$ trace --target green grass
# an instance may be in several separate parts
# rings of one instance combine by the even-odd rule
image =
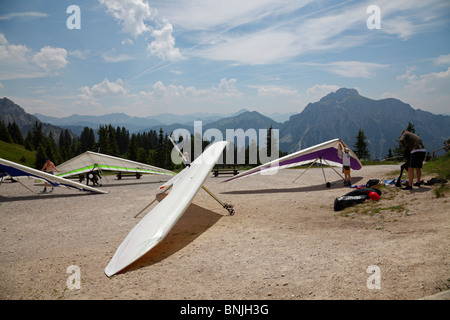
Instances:
[[[441,157],[438,158],[430,161],[424,164],[424,165],[421,171],[427,174],[434,174],[438,175],[439,178],[442,178],[448,180],[450,179],[450,152],[447,152],[446,154]]]
[[[36,152],[27,150],[24,146],[12,143],[7,143],[3,141],[0,141],[0,158],[11,161],[21,164],[29,166],[34,168],[36,155]]]

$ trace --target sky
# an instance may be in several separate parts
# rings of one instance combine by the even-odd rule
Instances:
[[[145,117],[164,113],[187,114],[198,112],[228,114],[244,109],[257,111],[263,114],[301,112],[307,105],[342,87],[357,89],[361,95],[374,99],[397,98],[417,109],[439,114],[450,114],[450,0],[379,0],[361,1],[259,0],[89,0],[0,0],[0,97],[8,97],[31,114],[38,113],[59,118],[73,114],[100,115],[119,112],[134,116]]]

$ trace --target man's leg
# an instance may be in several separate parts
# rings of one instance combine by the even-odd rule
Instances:
[[[409,179],[408,184],[408,188],[412,188],[414,177],[414,169],[416,168],[413,168],[409,167],[408,170],[408,177]]]

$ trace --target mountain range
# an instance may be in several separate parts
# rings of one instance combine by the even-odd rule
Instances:
[[[12,101],[5,98],[0,101],[0,116],[6,124],[12,119],[11,114],[24,119],[29,116],[34,125],[33,119],[38,119],[53,126],[70,129],[74,134],[79,134],[85,126],[97,129],[100,124],[111,124],[115,126],[126,127],[131,133],[162,129],[166,134],[181,128],[193,133],[195,120],[201,120],[203,132],[212,128],[220,130],[225,140],[227,129],[241,129],[245,131],[249,129],[267,129],[271,126],[279,131],[279,144],[280,150],[290,153],[335,138],[340,138],[350,146],[354,145],[359,129],[362,129],[367,139],[369,151],[372,158],[384,158],[387,154],[389,148],[394,149],[398,144],[397,140],[409,123],[414,124],[416,133],[422,138],[428,151],[432,151],[444,146],[444,141],[450,138],[450,116],[433,114],[419,109],[414,109],[409,105],[397,99],[390,98],[375,100],[362,96],[354,89],[341,88],[306,106],[302,112],[290,115],[278,115],[277,121],[270,117],[255,111],[242,110],[234,114],[227,115],[213,114],[202,114],[176,115],[166,114],[144,118],[132,117],[125,114],[110,114],[102,116],[87,116],[73,115],[69,117],[61,118],[50,117],[37,114],[25,116],[23,109],[17,106],[15,112],[10,111]],[[9,117],[4,117],[7,104]]]

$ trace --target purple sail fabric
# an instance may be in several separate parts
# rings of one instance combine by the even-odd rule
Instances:
[[[326,165],[342,167],[342,158],[343,150],[346,148],[350,149],[341,139],[334,139],[329,141],[316,145],[283,157],[269,162],[241,173],[229,179],[224,181],[225,182],[231,181],[243,177],[270,170],[275,170],[298,166],[307,164],[316,161],[320,163],[321,162]],[[354,152],[350,150],[350,162],[352,170],[358,170],[363,166]]]

